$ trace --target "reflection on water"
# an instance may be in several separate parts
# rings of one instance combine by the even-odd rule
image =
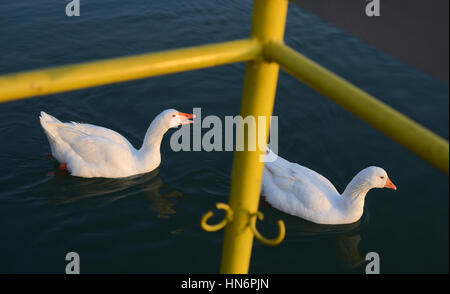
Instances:
[[[361,240],[361,234],[342,234],[337,236],[336,241],[336,250],[337,256],[339,260],[344,267],[352,269],[356,268],[360,266],[365,262],[365,258],[358,248],[359,244]]]
[[[74,177],[67,174],[59,172],[51,173],[53,179],[48,182],[47,190],[44,194],[53,205],[64,205],[83,201],[83,205],[105,206],[128,197],[145,195],[146,199],[148,200],[149,210],[157,213],[156,218],[167,218],[176,213],[175,206],[183,196],[182,192],[175,190],[170,190],[166,192],[160,192],[166,186],[159,176],[159,171],[158,169],[150,173],[121,179],[91,178],[84,178]]]
[[[162,178],[156,178],[154,184],[150,186],[146,186],[144,190],[147,198],[150,203],[150,209],[158,213],[157,218],[169,218],[169,216],[174,214],[177,212],[174,208],[176,204],[180,201],[183,196],[181,192],[176,190],[172,190],[164,194],[160,194],[160,190],[163,186]],[[171,200],[176,199],[176,201],[174,204]]]
[[[360,250],[359,245],[362,238],[360,232],[368,223],[369,216],[366,210],[363,217],[355,223],[343,225],[323,225],[317,224],[298,218],[298,223],[296,222],[295,230],[291,227],[290,235],[302,240],[303,242],[317,238],[329,237],[333,246],[334,252],[342,267],[349,269],[355,269],[361,266],[365,263],[365,259],[364,255]]]

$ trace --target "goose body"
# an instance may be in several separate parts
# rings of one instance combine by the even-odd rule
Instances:
[[[381,168],[372,166],[362,170],[356,175],[348,185],[344,192],[340,194],[330,181],[320,174],[306,167],[288,161],[277,155],[275,161],[265,163],[262,184],[262,193],[265,197],[267,202],[276,208],[284,212],[307,220],[319,224],[348,224],[358,221],[361,217],[363,213],[365,196],[370,189],[387,187],[396,190],[395,186],[388,177],[386,172]]]
[[[158,167],[161,161],[160,152],[160,146],[163,135],[171,128],[182,124],[193,123],[187,118],[193,118],[193,115],[183,113],[170,109],[162,112],[151,123],[147,131],[141,148],[136,150],[127,139],[115,131],[95,125],[74,122],[64,123],[42,111],[40,115],[40,122],[48,139],[53,157],[65,166],[71,175],[88,178],[93,177],[118,178],[149,172]]]

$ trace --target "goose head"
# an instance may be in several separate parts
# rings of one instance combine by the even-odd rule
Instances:
[[[365,197],[368,191],[374,188],[387,188],[395,190],[397,189],[396,187],[389,178],[386,171],[379,167],[371,166],[360,171],[350,182],[347,186],[342,196],[345,200],[347,204],[347,209],[345,213],[347,218],[345,223],[351,223],[356,221],[362,217]]]
[[[357,178],[360,186],[364,186],[370,189],[373,188],[387,188],[395,190],[397,189],[393,183],[389,178],[386,171],[379,167],[371,166],[359,172],[355,178]]]
[[[347,218],[346,222],[350,223],[358,220],[362,216],[365,198],[369,190],[376,188],[387,188],[395,190],[397,189],[396,187],[389,178],[385,170],[379,167],[372,166],[362,170],[350,181],[342,195],[347,205],[347,210],[346,212]]]
[[[181,112],[174,109],[169,109],[162,112],[158,115],[158,119],[162,126],[163,126],[168,129],[177,127],[183,125],[187,124],[191,124],[194,122],[193,121],[189,119],[195,118],[195,115]]]
[[[195,115],[191,114],[184,113],[174,109],[168,109],[163,111],[158,115],[154,119],[151,123],[146,132],[142,146],[139,150],[141,155],[146,160],[142,160],[147,171],[148,166],[153,166],[155,162],[160,162],[160,146],[163,136],[170,128],[174,128],[183,125],[187,124],[191,124],[194,122],[189,118],[195,118]]]

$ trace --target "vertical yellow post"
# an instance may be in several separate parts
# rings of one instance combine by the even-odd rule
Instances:
[[[229,202],[234,214],[233,220],[226,228],[222,256],[220,272],[225,273],[243,274],[248,273],[253,241],[253,234],[249,226],[249,215],[257,212],[259,203],[263,166],[259,156],[264,154],[258,147],[256,151],[248,151],[248,142],[245,142],[245,151],[235,151],[233,165],[230,198]],[[277,63],[264,61],[262,56],[247,63],[241,108],[241,117],[253,116],[257,120],[257,116],[266,116],[266,139],[269,132],[270,118],[272,114],[278,77],[279,67]],[[288,3],[288,0],[255,0],[252,20],[251,37],[264,44],[271,41],[283,41]]]

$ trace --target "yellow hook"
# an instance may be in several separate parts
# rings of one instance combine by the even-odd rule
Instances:
[[[277,237],[273,239],[268,239],[262,236],[258,231],[256,227],[256,222],[257,218],[262,221],[264,218],[264,214],[259,211],[255,213],[250,215],[250,227],[255,236],[256,240],[257,239],[264,244],[271,246],[275,246],[281,243],[285,237],[285,233],[286,231],[284,222],[282,220],[278,220],[279,233]]]
[[[210,225],[207,223],[208,219],[212,217],[213,215],[213,211],[209,211],[202,217],[201,222],[201,226],[205,231],[212,232],[217,231],[225,227],[228,223],[232,221],[233,217],[233,212],[230,207],[230,206],[224,203],[217,203],[215,208],[223,210],[227,213],[226,214],[223,220],[219,223],[214,225]]]

